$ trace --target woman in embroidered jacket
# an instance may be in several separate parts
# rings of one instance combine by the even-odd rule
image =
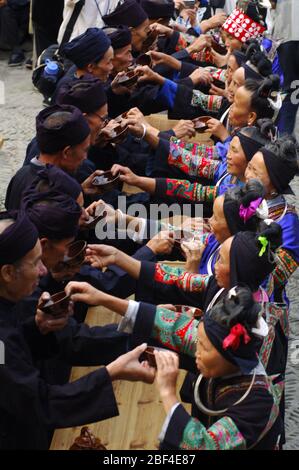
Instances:
[[[74,301],[81,301],[94,305],[107,305],[125,318],[121,321],[120,328],[133,333],[133,338],[139,343],[141,339],[153,337],[169,349],[196,359],[196,365],[201,374],[196,384],[194,398],[198,408],[193,407],[192,418],[178,401],[176,394],[176,384],[179,362],[177,356],[170,352],[155,351],[157,366],[157,384],[167,416],[159,437],[162,449],[187,449],[191,450],[218,449],[275,449],[282,431],[282,424],[279,415],[280,383],[275,384],[268,378],[258,358],[258,353],[262,340],[267,334],[267,326],[261,316],[260,307],[254,303],[250,290],[244,287],[232,289],[224,299],[206,312],[202,322],[165,308],[111,297],[96,290],[87,284],[72,282],[65,288]]]

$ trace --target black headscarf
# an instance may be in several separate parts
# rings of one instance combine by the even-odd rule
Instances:
[[[240,141],[243,150],[247,161],[249,162],[253,157],[265,144],[258,141],[250,137],[245,135],[241,130],[238,131],[236,131],[234,135],[238,137]]]
[[[248,287],[238,285],[229,290],[225,297],[205,313],[203,317],[205,332],[211,342],[220,354],[227,360],[241,369],[244,374],[250,373],[259,363],[258,355],[262,340],[268,333],[267,325],[261,316],[261,307],[258,303],[254,301],[252,293]]]
[[[123,25],[119,25],[116,27],[104,27],[103,30],[109,38],[111,40],[111,44],[114,50],[120,49],[127,46],[131,44],[132,36],[130,29],[127,26]]]
[[[260,149],[260,150],[263,155],[265,164],[271,181],[274,187],[275,187],[279,194],[288,193],[293,193],[289,185],[291,181],[295,176],[297,172],[297,168],[293,168],[286,164],[286,162],[271,151],[264,147]]]
[[[5,229],[0,235],[0,265],[9,264],[13,264],[21,259],[34,248],[39,238],[38,232],[36,228],[25,213],[26,212],[20,211],[0,212],[0,220],[13,219],[15,222]]]
[[[275,262],[272,255],[271,248],[275,250],[277,245],[273,248],[269,240],[264,252],[262,242],[258,240],[262,234],[259,235],[255,233],[246,231],[248,232],[238,232],[233,239],[230,251],[230,285],[233,286],[242,283],[246,284],[254,293],[266,278],[275,268]],[[278,231],[280,227],[276,224],[275,224]]]
[[[68,105],[54,105],[43,110],[37,115],[36,120],[37,141],[41,152],[51,154],[58,152],[69,146],[75,146],[83,142],[90,135],[90,129],[87,122],[82,113],[78,108]],[[47,118],[54,114],[54,113],[65,112],[71,113],[68,120],[62,125],[54,127],[49,127],[46,123]]]
[[[146,13],[140,5],[134,0],[125,0],[122,4],[119,3],[115,10],[111,13],[102,17],[103,21],[107,26],[126,25],[126,26],[136,28],[142,24],[148,17]]]
[[[53,240],[60,240],[76,236],[79,228],[78,224],[82,212],[81,208],[73,198],[68,195],[57,192],[50,192],[41,193],[33,191],[23,198],[22,207],[26,212],[31,221],[35,225],[38,230],[40,239],[44,237]]]
[[[82,191],[80,184],[72,177],[64,171],[56,166],[49,164],[47,164],[44,168],[37,173],[38,177],[32,184],[30,188],[23,193],[25,198],[27,194],[31,194],[35,189],[38,183],[43,181],[47,184],[48,188],[44,192],[53,192],[51,191],[60,192],[66,194],[70,196],[76,200],[79,196]]]
[[[173,1],[165,0],[141,0],[140,3],[141,6],[145,11],[150,19],[169,18],[173,16],[175,8],[174,2]]]
[[[56,100],[57,104],[64,105],[71,105],[80,109],[82,113],[90,114],[97,111],[107,103],[107,96],[103,85],[101,81],[91,75],[86,75],[78,80],[72,81],[62,85],[59,90],[59,92]]]
[[[84,33],[78,36],[68,43],[63,46],[63,54],[80,69],[85,68],[88,64],[100,62],[111,45],[111,41],[101,29],[97,28],[88,28]]]

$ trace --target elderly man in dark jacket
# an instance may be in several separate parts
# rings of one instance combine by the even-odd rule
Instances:
[[[0,23],[1,43],[7,46],[11,49],[11,54],[7,65],[11,67],[15,66],[22,65],[25,59],[25,56],[21,46],[25,39],[28,33],[29,22],[30,0],[0,0]]]

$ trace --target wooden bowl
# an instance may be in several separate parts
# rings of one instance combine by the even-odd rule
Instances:
[[[207,122],[207,121],[211,119],[211,117],[209,116],[203,116],[193,119],[194,127],[197,133],[203,133],[208,129]]]
[[[94,229],[99,221],[103,219],[107,216],[107,213],[104,207],[100,208],[101,207],[97,207],[96,210],[96,212],[94,216],[90,216],[88,220],[84,222],[84,224],[82,228],[89,230]]]
[[[214,77],[212,81],[215,86],[224,90],[226,86],[225,82],[222,81],[215,78]]]
[[[202,317],[203,315],[203,311],[200,309],[195,307],[182,305],[175,305],[176,311],[177,312],[188,316],[191,318],[198,319]]]
[[[144,66],[148,66],[151,67],[152,65],[152,60],[149,54],[143,53],[145,54],[141,54],[136,60],[136,65]]]
[[[107,134],[107,138],[106,141],[108,145],[108,143],[112,143],[117,144],[123,141],[126,137],[128,133],[128,128],[127,126],[123,127],[120,123],[121,121],[118,123],[116,123],[115,127],[111,128],[110,132],[109,133],[109,138]]]
[[[156,40],[158,36],[158,34],[155,30],[150,32],[149,33],[147,37],[143,43],[142,48],[143,51],[146,52],[147,52],[154,43]]]
[[[65,256],[64,255],[63,263],[69,267],[73,267],[80,266],[84,261],[86,253],[87,243],[87,242],[83,240],[79,240],[74,242],[69,245],[68,250]]]
[[[64,291],[55,294],[50,297],[50,299],[40,306],[40,309],[45,313],[49,315],[56,316],[58,316],[67,315],[68,313],[70,298]]]
[[[120,177],[120,173],[116,174],[118,175],[113,176],[110,170],[109,171],[103,172],[101,176],[96,176],[92,182],[92,186],[96,187],[97,191],[99,194],[104,193],[113,189],[117,187],[119,182]]]
[[[154,352],[155,350],[160,351],[168,351],[167,349],[163,348],[148,346],[143,355],[145,359],[149,364],[152,367],[157,368],[157,366]]]
[[[128,88],[136,84],[139,76],[139,73],[136,73],[135,70],[129,70],[131,71],[127,71],[125,75],[121,76],[117,79],[117,84]]]

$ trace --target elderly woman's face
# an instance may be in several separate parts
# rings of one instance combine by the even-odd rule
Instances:
[[[238,89],[245,84],[245,75],[244,68],[242,67],[238,67],[233,73],[231,81],[228,87],[228,98],[229,102],[233,103],[235,101],[235,97]]]
[[[197,334],[196,363],[198,369],[205,378],[214,378],[229,375],[237,371],[237,367],[236,367],[225,359],[218,351],[213,345],[206,334],[203,322],[200,322],[198,327]]]
[[[247,183],[251,179],[258,179],[263,185],[266,190],[266,197],[269,196],[272,191],[275,191],[275,189],[271,182],[264,160],[263,154],[261,152],[257,152],[253,157],[251,161],[247,165],[245,173],[245,178]]]
[[[222,288],[228,289],[231,287],[230,284],[230,253],[233,237],[230,237],[222,244],[220,249],[218,258],[214,268],[215,272],[215,276],[218,286]]]
[[[231,236],[224,213],[224,208],[223,210],[224,202],[224,196],[220,196],[215,199],[213,207],[213,216],[209,219],[209,223],[212,232],[219,243],[223,243],[225,240]]]
[[[247,160],[245,154],[241,145],[239,137],[234,136],[230,144],[227,155],[227,171],[232,175],[237,177],[241,180],[243,180],[247,165]]]

